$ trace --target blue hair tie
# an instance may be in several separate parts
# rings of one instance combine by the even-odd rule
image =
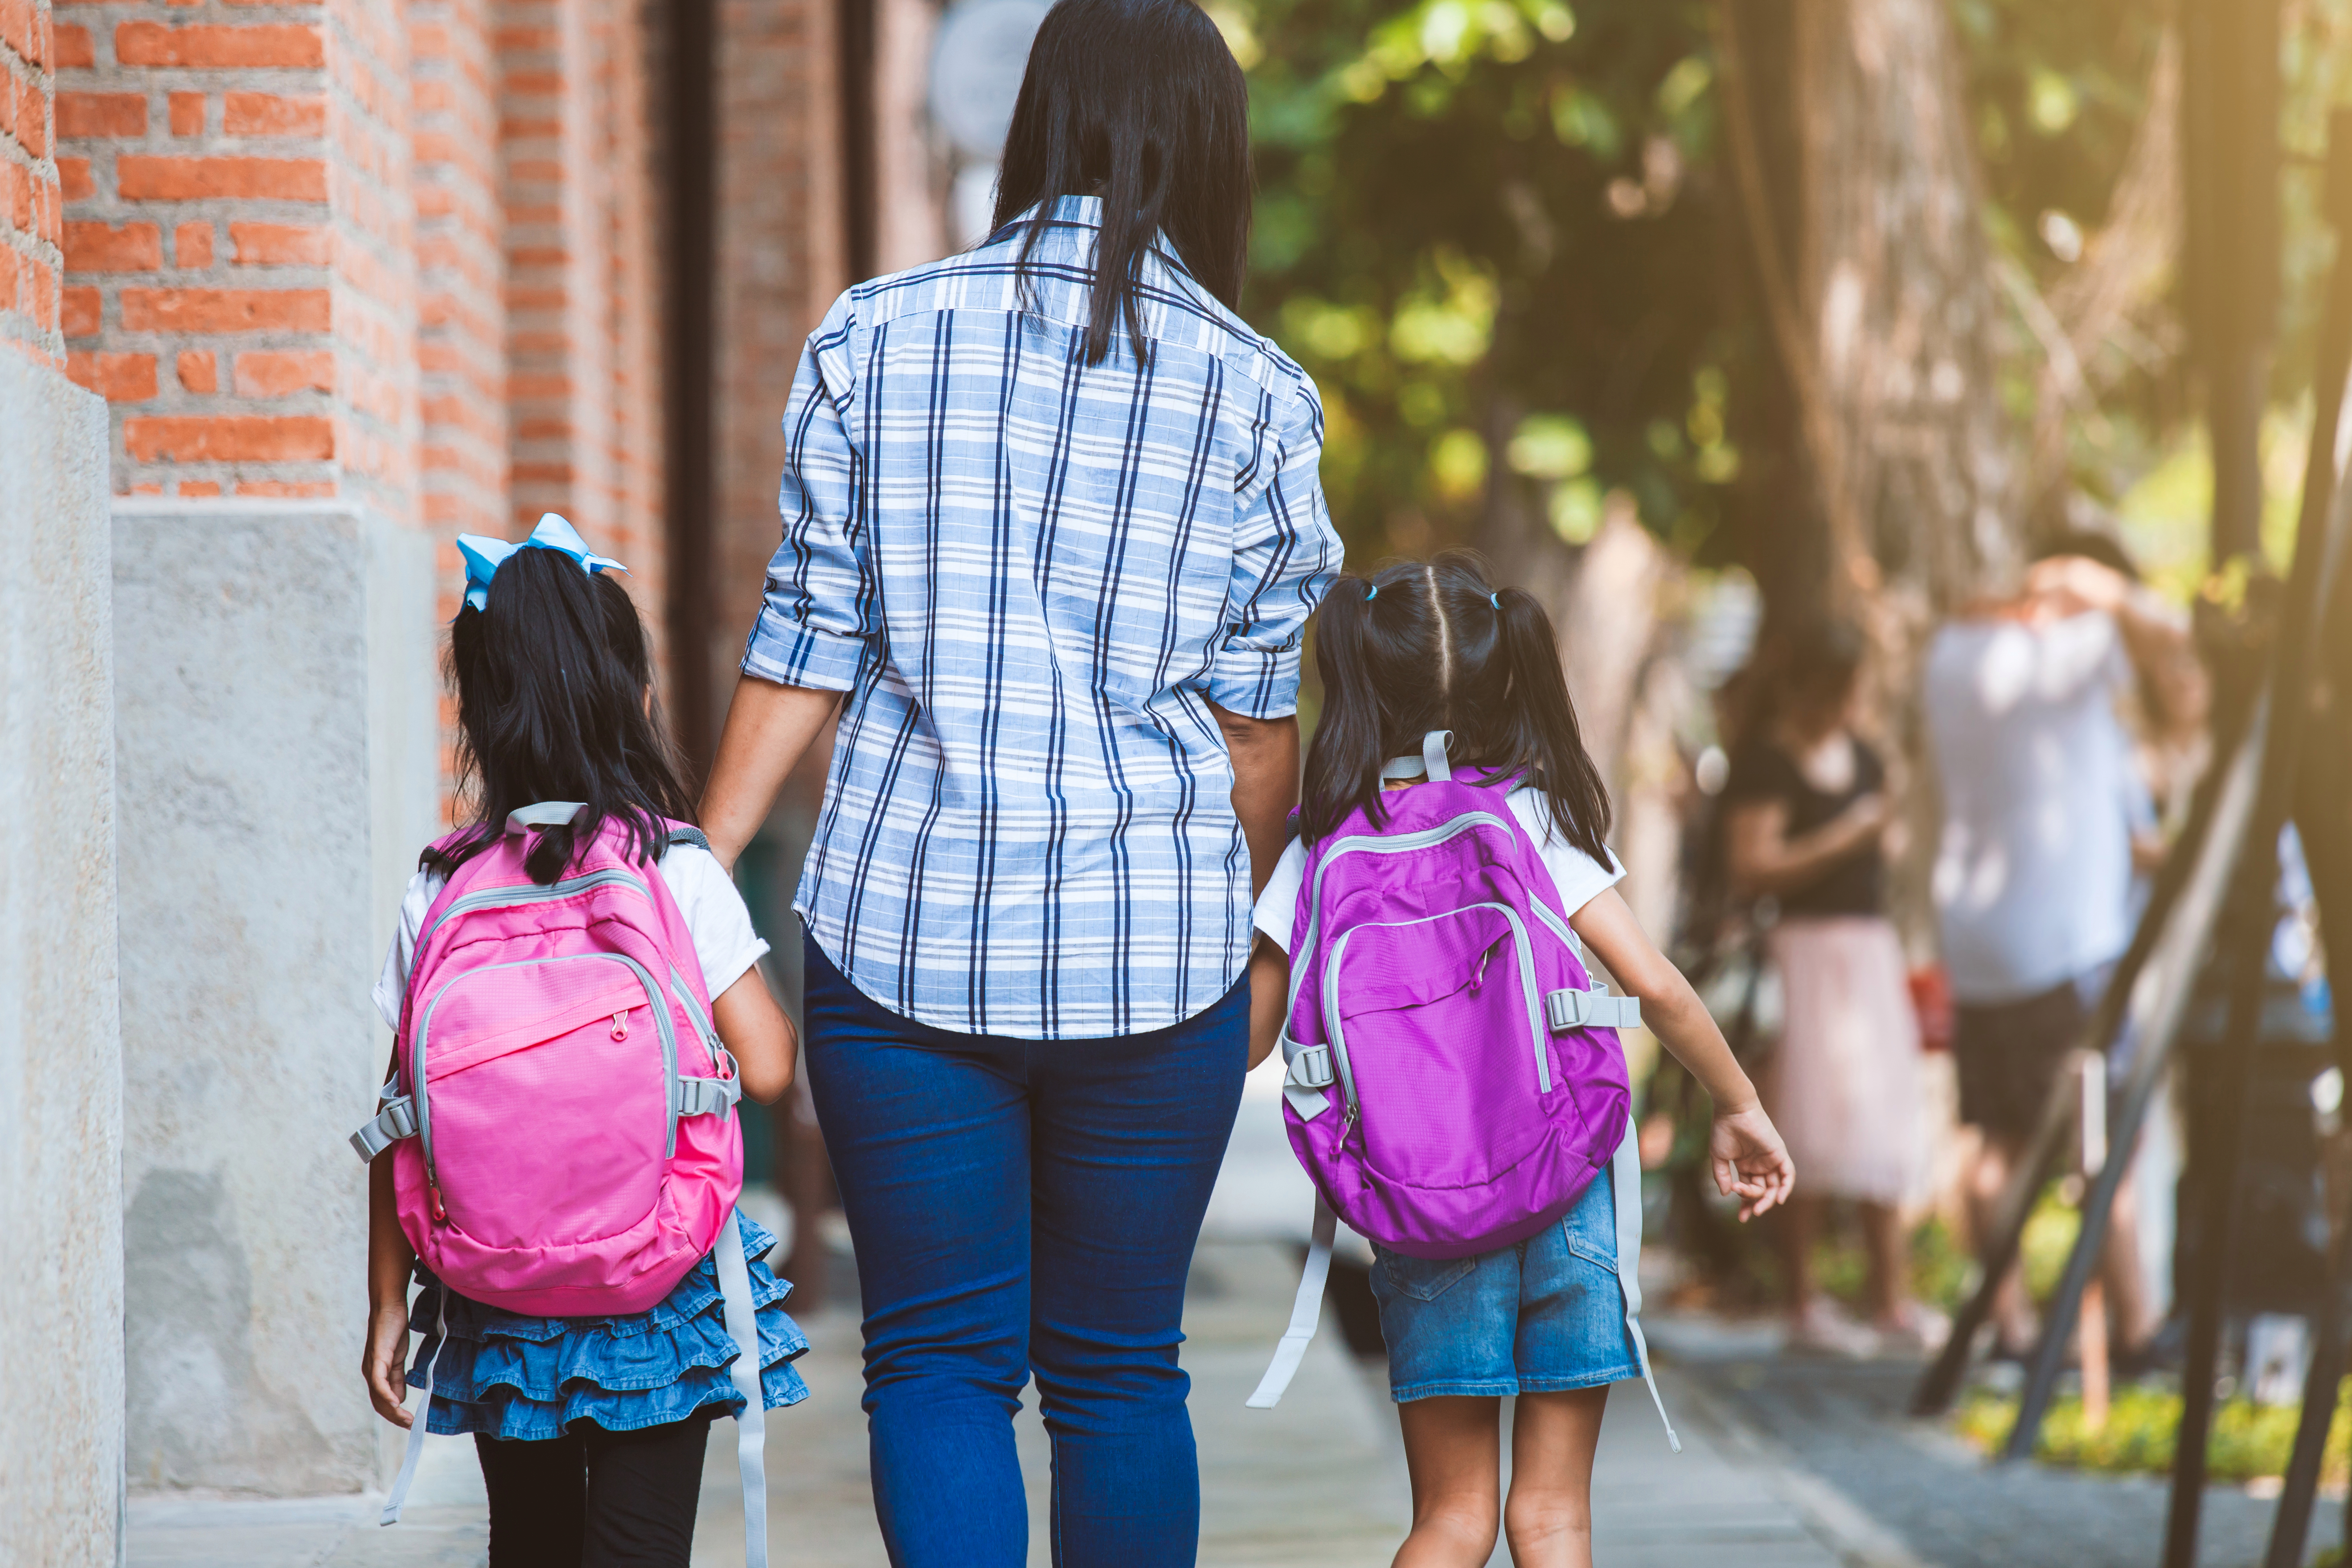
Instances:
[[[1489,596],[1490,604],[1499,611],[1499,597],[1497,593],[1490,591]]]
[[[486,610],[488,591],[499,566],[520,549],[550,549],[571,558],[589,575],[606,570],[627,570],[620,562],[593,553],[571,523],[557,513],[545,513],[529,537],[519,543],[484,536],[460,535],[457,542],[466,564],[467,579],[464,603],[478,610]]]
[[[1380,586],[1376,584],[1368,584],[1367,592],[1364,596],[1364,601],[1368,603],[1376,598]]]

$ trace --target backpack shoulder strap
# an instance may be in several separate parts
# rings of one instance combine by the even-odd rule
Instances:
[[[706,836],[700,829],[688,826],[674,826],[669,830],[666,841],[668,847],[685,845],[699,848],[710,852],[710,845]]]

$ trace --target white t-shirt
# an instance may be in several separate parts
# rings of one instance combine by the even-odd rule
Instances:
[[[658,868],[685,918],[709,993],[714,1001],[771,949],[755,931],[747,907],[729,875],[710,853],[694,845],[671,845],[658,862]],[[425,918],[446,880],[439,872],[421,869],[413,876],[402,900],[400,925],[372,996],[388,1026],[397,1030],[414,950]]]
[[[2116,959],[2129,942],[2133,877],[2130,837],[2140,795],[2129,740],[2115,708],[2132,674],[2118,629],[2108,614],[2093,612],[2039,626],[2006,620],[1950,622],[1937,633],[1927,658],[1923,700],[1941,789],[1944,819],[1932,884],[1955,998],[1989,1005],[2035,995]]]
[[[1622,879],[1625,872],[1612,852],[1605,867],[1560,837],[1551,819],[1549,798],[1538,789],[1524,787],[1512,791],[1507,800],[1517,820],[1534,840],[1560,897],[1564,913],[1571,919],[1592,899]],[[1255,905],[1254,925],[1286,953],[1290,951],[1297,904],[1307,855],[1303,840],[1293,838],[1286,848],[1273,874]]]

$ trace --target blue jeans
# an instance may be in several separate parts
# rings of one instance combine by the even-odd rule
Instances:
[[[870,1464],[877,1517],[895,1568],[1023,1568],[1028,1518],[1011,1423],[1022,1387],[1034,1373],[1053,1453],[1052,1552],[1061,1568],[1187,1568],[1196,1560],[1199,1473],[1178,1350],[1188,1264],[1239,1104],[1247,1049],[1247,984],[1173,1028],[1106,1039],[1045,1041],[949,1033],[912,1022],[859,994],[812,941],[804,942],[808,1079],[855,1243],[863,1302]]]
[[[1570,1214],[1535,1236],[1488,1253],[1439,1262],[1409,1258],[1377,1245],[1370,1281],[1387,1348],[1392,1398],[1401,1403],[1435,1396],[1491,1396],[1572,1390],[1643,1376],[1627,1326],[1624,1297],[1618,1275],[1612,1171],[1604,1165]]]

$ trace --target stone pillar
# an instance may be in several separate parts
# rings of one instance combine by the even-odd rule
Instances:
[[[117,996],[116,860],[105,405],[29,356],[0,351],[0,1331],[11,1350],[0,1447],[0,1563],[72,1568],[116,1563],[122,1484],[121,1068]]]
[[[364,1303],[365,1174],[343,1138],[367,1114],[390,1038],[368,1001],[408,871],[436,821],[432,545],[361,505],[295,501],[178,501],[129,498],[115,502],[113,570],[121,876],[121,994],[126,1102],[123,1162],[130,1480],[134,1489],[203,1487],[278,1495],[358,1490],[377,1481],[378,1428],[357,1376]]]

